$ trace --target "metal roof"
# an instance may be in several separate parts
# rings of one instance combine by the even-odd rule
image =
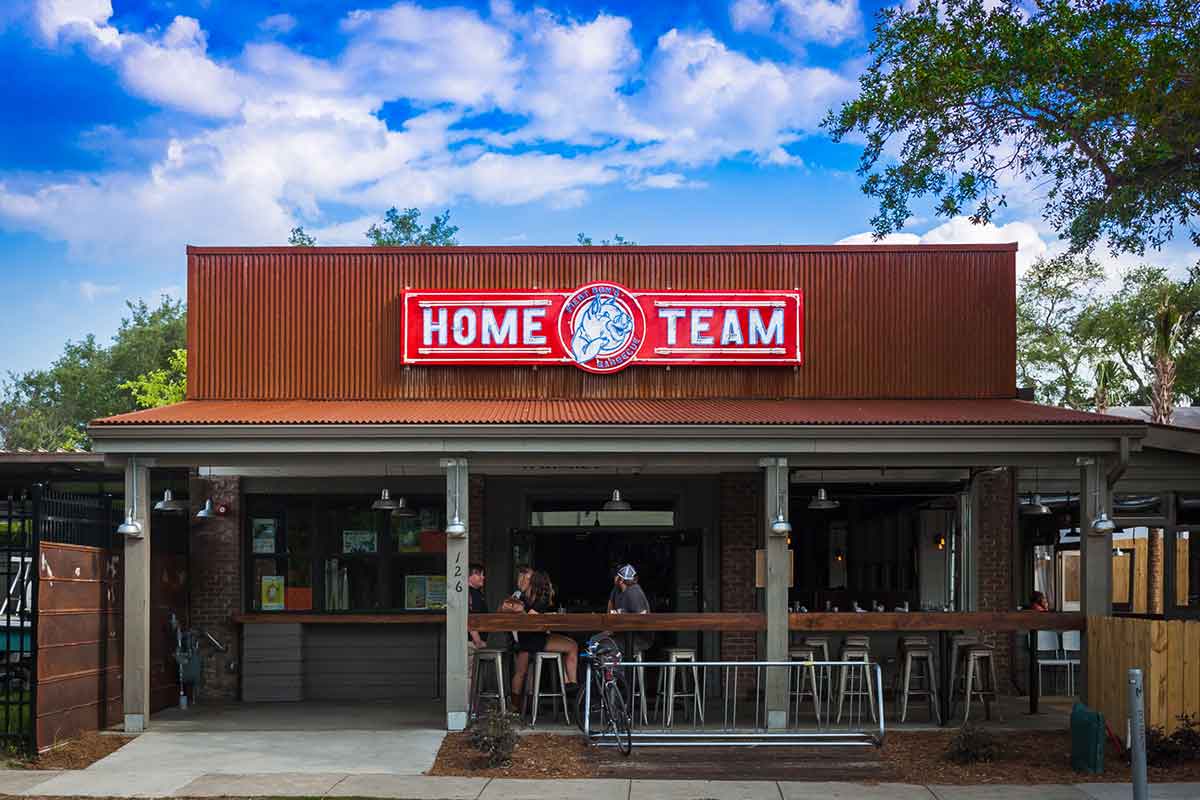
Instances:
[[[442,425],[485,424],[759,425],[1061,425],[1066,424],[1129,425],[1130,420],[1011,399],[956,400],[702,400],[674,399],[648,400],[580,400],[525,401],[433,400],[395,401],[260,401],[196,400],[95,420],[94,427],[141,425],[357,425],[380,424]]]

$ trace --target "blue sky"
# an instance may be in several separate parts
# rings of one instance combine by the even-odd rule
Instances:
[[[570,244],[581,230],[597,239],[618,233],[642,243],[828,243],[863,234],[875,206],[859,192],[856,144],[832,144],[818,128],[825,111],[853,94],[879,4],[870,0],[741,0],[668,2],[256,2],[252,0],[19,0],[0,9],[0,61],[8,78],[0,89],[0,290],[4,298],[0,374],[49,364],[69,337],[112,336],[128,299],[183,293],[186,244],[283,244],[292,225],[302,225],[323,244],[362,244],[365,228],[389,206],[450,209],[465,244]],[[1040,219],[1039,197],[1015,184],[1005,216],[984,230],[960,220],[913,219],[903,241],[1019,241],[1022,264],[1059,246]],[[1188,260],[1182,249],[1166,260]]]

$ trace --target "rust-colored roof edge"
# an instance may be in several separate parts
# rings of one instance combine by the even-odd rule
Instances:
[[[625,253],[718,253],[761,252],[765,253],[930,252],[1017,252],[1018,246],[1016,242],[1003,243],[922,244],[770,245],[695,245],[611,246],[543,245],[518,246],[460,245],[451,247],[431,246],[420,247],[412,246],[383,247],[369,246],[323,246],[307,247],[285,246],[206,246],[186,245],[187,255],[288,254],[319,253],[329,254],[398,253]]]

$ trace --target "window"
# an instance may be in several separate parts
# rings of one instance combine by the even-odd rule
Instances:
[[[375,497],[292,497],[284,499],[250,496],[247,500],[248,610],[263,612],[303,611],[320,612],[391,612],[433,610],[445,608],[445,567],[444,498],[440,496],[407,496],[408,507],[417,511],[411,518],[372,509]]]

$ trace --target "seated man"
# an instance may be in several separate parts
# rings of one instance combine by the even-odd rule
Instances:
[[[628,614],[644,614],[650,611],[648,599],[638,582],[637,572],[631,564],[626,564],[617,571],[616,581],[618,592],[613,600],[613,613]],[[630,657],[648,650],[653,641],[651,632],[633,632],[626,636],[625,647]]]

